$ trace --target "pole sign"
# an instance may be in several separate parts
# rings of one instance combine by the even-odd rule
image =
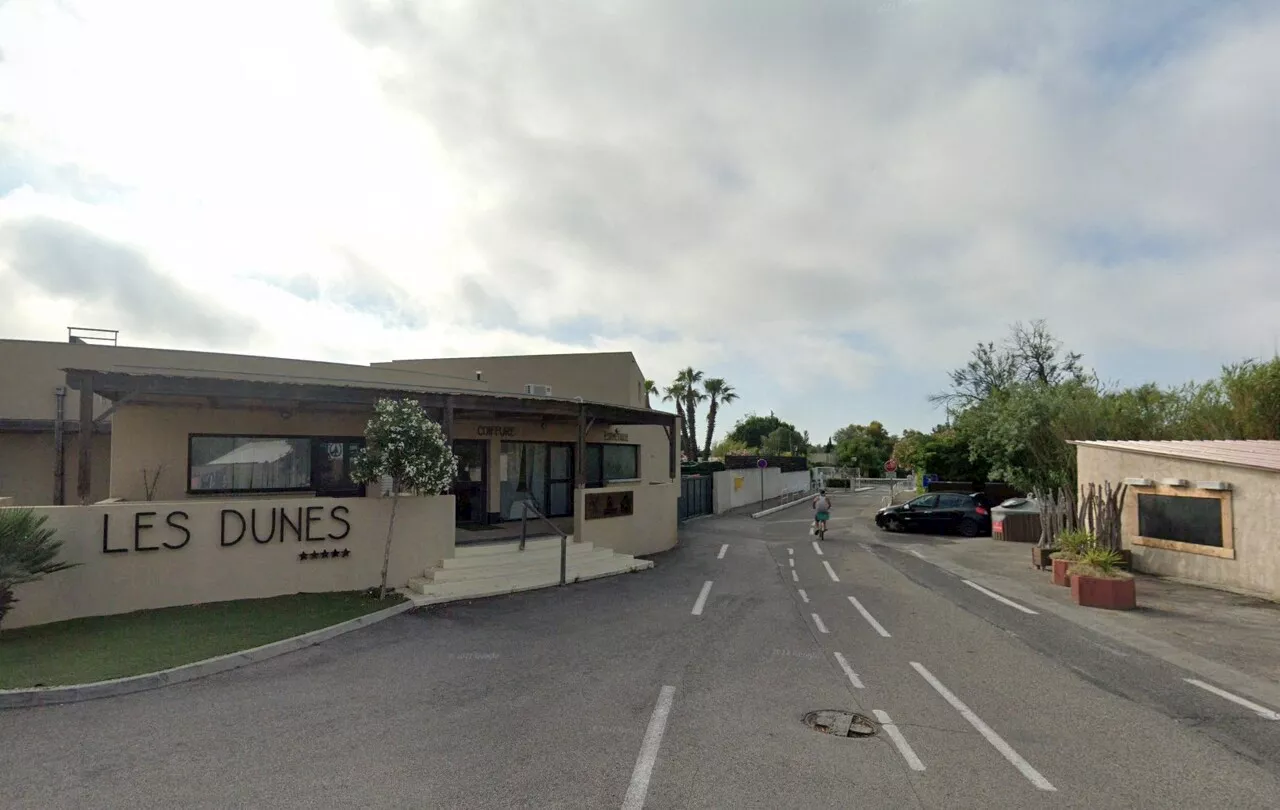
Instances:
[[[897,463],[895,459],[892,458],[885,462],[884,466],[884,470],[891,473],[896,471],[897,467]]]
[[[757,467],[762,470],[766,468],[768,464],[767,458],[760,458],[757,462]]]

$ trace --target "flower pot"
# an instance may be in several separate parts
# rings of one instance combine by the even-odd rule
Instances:
[[[1066,586],[1070,586],[1071,577],[1068,572],[1069,566],[1074,563],[1074,560],[1060,559],[1052,559],[1052,580],[1055,585]]]
[[[1058,550],[1055,548],[1046,548],[1037,546],[1032,548],[1032,553],[1033,567],[1042,570],[1050,567],[1051,563],[1050,554]]]
[[[1071,586],[1072,597],[1077,605],[1117,610],[1131,610],[1136,608],[1136,593],[1135,580],[1129,577],[1118,579],[1102,578],[1079,574],[1071,576]]]

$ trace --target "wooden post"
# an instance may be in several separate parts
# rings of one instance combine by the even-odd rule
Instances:
[[[94,386],[92,376],[80,377],[79,396],[78,466],[77,494],[81,505],[88,505],[91,497],[92,463],[92,446],[94,434]]]
[[[451,449],[455,438],[454,419],[454,403],[452,395],[446,395],[443,411],[443,424],[442,426],[445,437]]]
[[[587,419],[586,406],[582,404],[579,408],[577,439],[577,447],[575,453],[575,489],[586,489],[586,459],[587,437]]]

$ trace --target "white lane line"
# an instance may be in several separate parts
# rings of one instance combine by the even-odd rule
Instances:
[[[714,581],[706,581],[703,586],[692,610],[692,615],[701,615]]]
[[[818,556],[825,556],[817,540],[812,542],[812,544],[814,549]]]
[[[723,559],[729,548],[729,544],[723,544],[717,556],[718,559]]]
[[[876,709],[874,713],[877,720],[888,735],[895,746],[906,761],[911,769],[917,771],[925,771],[925,766],[907,742],[905,738],[886,712]]]
[[[1056,791],[1055,787],[1042,775],[1024,759],[1002,738],[975,714],[921,664],[913,661],[910,665],[993,746],[1031,782],[1039,789],[1045,791]]]
[[[793,557],[788,559],[790,560],[789,561],[790,567],[794,568],[795,566],[795,562]]]
[[[916,550],[911,550],[911,553],[921,559],[926,560],[928,559],[920,552]]]
[[[843,655],[839,652],[835,652],[834,656],[844,672],[854,687],[860,689],[864,688],[864,684],[856,673],[852,669],[850,665]]]
[[[1228,692],[1205,682],[1196,679],[1184,678],[1185,682],[1189,683],[1251,710],[1264,719],[1271,720],[1280,720],[1280,713],[1241,697]]]
[[[997,601],[1030,615],[1038,615],[1037,611],[1031,609],[1017,603],[999,594],[969,580],[961,580],[967,585]]]
[[[830,633],[820,617],[817,613],[812,613],[811,615],[818,630],[824,634]]]
[[[798,593],[799,593],[804,603],[808,604],[810,600],[805,590],[803,589],[798,589]]]
[[[833,582],[838,582],[840,581],[834,570],[828,561],[824,560],[821,562],[826,569],[829,575]]]
[[[866,609],[855,597],[849,595],[848,599],[870,625],[883,637],[891,637],[890,634]]]
[[[672,705],[675,688],[668,685],[662,687],[656,706],[650,720],[632,776],[629,788],[622,806],[623,810],[642,810],[649,784]]]
[[[793,579],[793,581],[798,582],[799,580],[797,571],[793,568],[791,572]]]

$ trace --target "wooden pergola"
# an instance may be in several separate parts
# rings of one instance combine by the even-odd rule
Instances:
[[[453,391],[411,386],[382,386],[366,383],[305,383],[210,376],[188,376],[153,373],[138,374],[84,369],[65,369],[67,386],[80,392],[78,425],[100,425],[121,405],[198,405],[215,408],[252,408],[273,407],[292,412],[307,410],[340,411],[371,411],[378,400],[388,398],[416,400],[443,428],[451,442],[454,438],[454,423],[459,414],[492,419],[515,418],[577,423],[577,459],[585,458],[587,433],[593,425],[658,425],[666,430],[669,447],[669,471],[673,481],[679,474],[679,442],[675,413],[591,402],[468,391]],[[91,442],[79,442],[77,494],[82,504],[88,504],[93,459]],[[575,473],[577,489],[586,487],[586,464],[577,463]],[[109,400],[113,405],[94,418],[94,396]]]

